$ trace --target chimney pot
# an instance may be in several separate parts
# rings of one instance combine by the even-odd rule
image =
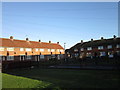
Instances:
[[[41,40],[38,41],[41,42]]]
[[[10,36],[10,39],[13,40],[13,36]]]
[[[93,39],[90,40],[93,41]]]
[[[83,43],[83,40],[81,40],[81,43]]]
[[[29,41],[28,37],[27,39],[26,37],[26,41]]]
[[[116,35],[112,36],[115,38],[116,38]]]
[[[51,41],[48,42],[51,43]]]
[[[101,37],[101,41],[102,40],[105,38]]]
[[[56,43],[59,44],[59,42]]]

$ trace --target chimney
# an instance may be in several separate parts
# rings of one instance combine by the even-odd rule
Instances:
[[[93,39],[90,40],[93,41]]]
[[[83,40],[81,40],[81,43],[83,43]]]
[[[27,39],[26,37],[26,41],[29,41],[28,37]]]
[[[51,41],[48,42],[51,43]]]
[[[102,40],[105,38],[101,37],[101,41]]]
[[[41,40],[38,41],[41,43]]]
[[[116,35],[113,36],[115,40],[116,36]]]
[[[59,42],[56,43],[59,44]]]
[[[10,36],[10,39],[13,40],[13,36]]]

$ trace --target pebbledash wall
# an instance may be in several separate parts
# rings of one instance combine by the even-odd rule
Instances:
[[[44,60],[48,60],[52,58],[55,58],[60,59],[64,57],[64,48],[58,43],[60,42],[55,43],[51,43],[51,41],[47,42],[49,43],[45,42],[41,42],[41,40],[37,41],[29,41],[29,40],[27,37],[26,40],[18,40],[13,38],[13,36],[10,36],[10,39],[4,38],[0,38],[0,42],[2,42],[2,44],[0,46],[0,60],[4,61],[2,62],[7,61],[17,61],[32,60],[37,61]]]
[[[94,57],[101,57],[114,58],[115,56],[120,57],[120,37],[116,37],[114,34],[113,38],[105,39],[102,37],[100,38],[102,39],[96,40],[91,39],[91,40],[87,42],[83,42],[83,41],[82,39],[80,43],[78,43],[69,49],[66,50],[66,57],[71,58],[82,58],[80,59],[85,58],[90,58],[92,59]]]

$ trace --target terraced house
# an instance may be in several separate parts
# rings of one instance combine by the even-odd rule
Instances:
[[[40,40],[38,41],[29,41],[29,40],[27,37],[26,40],[18,40],[13,38],[13,36],[10,36],[10,39],[4,38],[0,38],[0,42],[2,42],[0,46],[0,58],[3,62],[6,61],[20,61],[31,60],[35,61],[44,60],[48,60],[52,58],[56,58],[59,59],[63,58],[64,52],[64,48],[58,43],[60,42],[55,43],[51,43],[51,41],[47,42],[49,43],[45,42],[41,42]]]
[[[85,58],[90,58],[92,59],[94,57],[103,57],[114,58],[115,56],[120,57],[120,37],[116,37],[115,34],[113,38],[106,39],[105,40],[102,36],[101,39],[97,40],[90,39],[92,40],[85,42],[84,43],[82,39],[80,43],[78,43],[72,47],[70,49],[66,50],[67,57],[70,58],[74,58],[72,57],[77,58],[82,58],[80,59]]]

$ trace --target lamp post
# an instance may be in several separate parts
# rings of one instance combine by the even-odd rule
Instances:
[[[65,61],[66,63],[66,58],[65,47],[66,43],[64,43],[64,51],[65,57]]]

